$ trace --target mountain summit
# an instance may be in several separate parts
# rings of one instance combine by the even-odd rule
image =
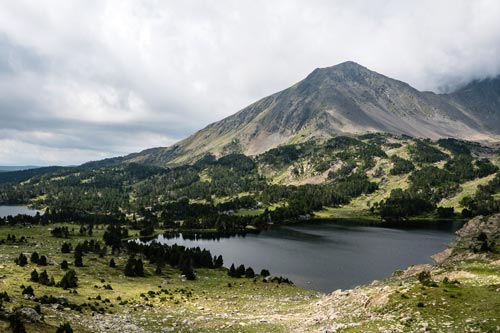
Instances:
[[[289,88],[259,100],[231,116],[209,125],[191,136],[168,148],[155,148],[124,157],[123,161],[163,165],[193,162],[209,152],[218,156],[236,152],[252,155],[260,153],[282,144],[300,142],[315,138],[374,132],[384,132],[436,139],[442,137],[465,138],[469,140],[497,140],[500,133],[499,111],[500,79],[475,82],[451,94],[441,95],[428,92],[421,92],[407,84],[372,71],[354,62],[349,61],[327,68],[317,68],[304,79]]]

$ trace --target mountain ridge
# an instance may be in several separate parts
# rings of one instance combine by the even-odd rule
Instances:
[[[437,94],[430,92],[421,92],[406,83],[375,72],[352,61],[348,61],[331,67],[317,68],[303,79],[290,87],[256,101],[232,115],[208,125],[187,138],[169,147],[152,148],[108,161],[113,162],[133,162],[158,165],[174,165],[191,163],[208,153],[221,156],[231,153],[258,154],[280,145],[306,141],[315,138],[326,138],[338,135],[356,135],[374,132],[382,132],[435,139],[449,137],[479,141],[497,141],[500,134],[500,120],[499,116],[500,100],[500,78],[472,82],[468,85],[450,94]]]

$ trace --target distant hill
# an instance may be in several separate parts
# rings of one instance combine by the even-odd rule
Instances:
[[[39,166],[35,166],[31,165],[29,166],[0,166],[0,172],[17,171],[21,170],[36,169],[41,167]]]
[[[13,182],[21,182],[29,179],[33,177],[53,172],[59,170],[64,169],[64,167],[54,166],[49,167],[43,167],[23,169],[16,170],[10,171],[5,170],[0,173],[0,183]]]

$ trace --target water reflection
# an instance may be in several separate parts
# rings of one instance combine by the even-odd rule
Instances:
[[[390,228],[327,222],[319,223],[314,222],[274,228],[257,233],[250,233],[229,235],[190,233],[160,235],[156,239],[159,243],[205,248],[211,251],[213,256],[222,254],[226,268],[233,263],[251,266],[256,272],[265,267],[275,275],[281,275],[291,278],[297,285],[322,291],[329,292],[338,288],[349,288],[378,279],[386,278],[394,271],[415,264],[431,262],[430,256],[446,248],[453,239],[455,230],[461,227],[459,223],[451,223],[427,225],[423,228]]]

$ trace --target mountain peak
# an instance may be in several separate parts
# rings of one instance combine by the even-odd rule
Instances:
[[[322,71],[336,71],[357,70],[368,70],[367,68],[353,61],[346,61],[332,66],[320,68],[315,69],[317,70]]]
[[[346,61],[330,67],[327,68],[349,69],[354,69],[352,68],[362,69],[366,69],[365,67],[353,61]]]
[[[336,65],[328,67],[321,68],[317,68],[307,76],[306,80],[321,80],[328,79],[339,82],[346,81],[358,81],[367,77],[377,75],[381,75],[377,73],[372,71],[365,67],[353,61],[347,61]]]
[[[233,115],[210,125],[170,148],[161,148],[129,156],[127,160],[133,162],[160,164],[180,164],[193,162],[210,152],[217,156],[221,156],[236,152],[251,155],[258,154],[283,144],[301,142],[316,138],[326,138],[338,135],[360,134],[371,132],[383,132],[429,138],[454,137],[478,140],[488,140],[499,135],[497,110],[499,106],[498,90],[494,82],[487,82],[463,92],[452,95],[437,95],[420,92],[404,82],[393,79],[373,71],[353,61],[347,61],[330,67],[316,68],[305,79],[286,89],[257,101]]]

